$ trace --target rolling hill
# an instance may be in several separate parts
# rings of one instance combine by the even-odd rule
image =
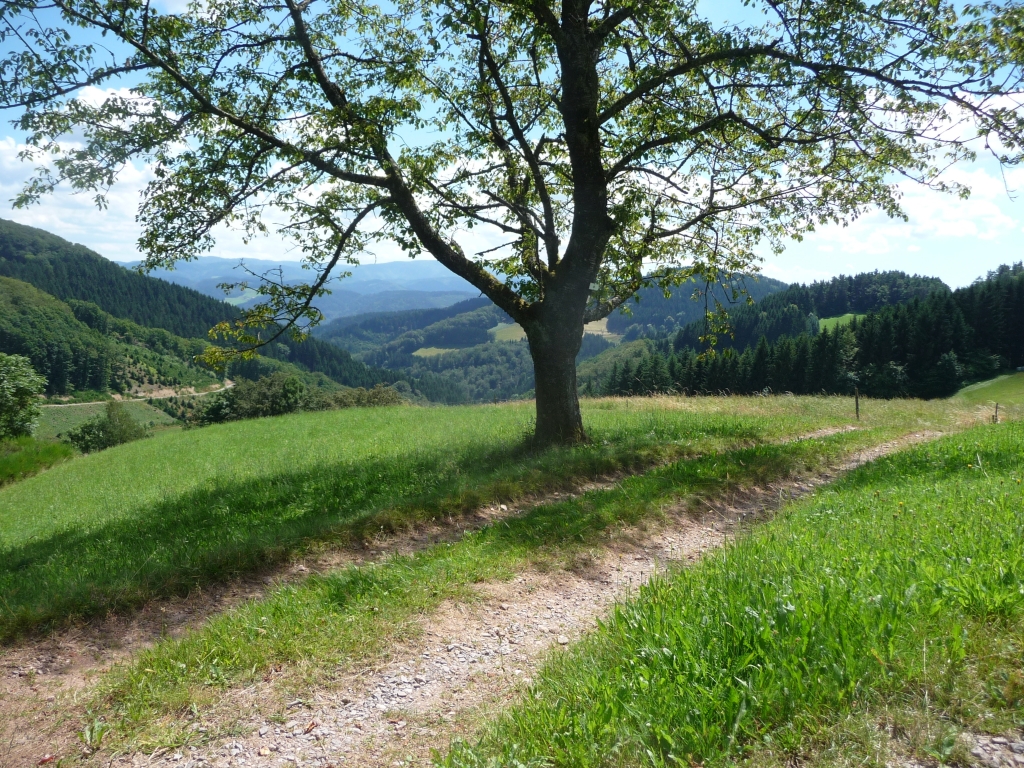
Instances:
[[[643,329],[651,328],[667,332],[691,322],[703,319],[705,310],[703,301],[694,300],[693,293],[697,283],[688,283],[674,289],[669,297],[665,297],[663,291],[656,287],[645,288],[638,293],[636,299],[624,305],[624,311],[614,313],[607,318],[607,328],[610,333],[624,334],[633,326]],[[762,276],[740,277],[735,281],[736,287],[744,289],[747,296],[756,302],[771,294],[785,289],[788,285],[780,281]],[[740,298],[738,303],[719,285],[715,285],[710,293],[711,309],[716,299],[731,310],[743,306],[744,298]]]
[[[878,311],[884,307],[906,304],[915,299],[923,300],[934,292],[949,294],[950,288],[937,278],[909,275],[900,271],[876,272],[840,277],[831,280],[816,282],[809,285],[795,284],[766,296],[753,305],[742,304],[728,313],[733,335],[720,334],[719,345],[740,350],[757,343],[763,335],[770,343],[782,336],[795,337],[802,333],[818,333],[819,319]],[[700,337],[704,332],[703,317],[685,325],[676,340],[676,348],[703,348]]]
[[[130,320],[140,325],[163,328],[176,335],[188,338],[204,338],[209,328],[221,321],[233,317],[236,312],[230,306],[193,290],[141,275],[111,261],[83,246],[74,244],[42,230],[0,219],[0,276],[21,280],[61,300],[74,299],[91,302],[112,315]]]
[[[22,281],[0,277],[0,352],[23,355],[31,361],[34,368],[47,379],[47,394],[60,396],[83,390],[141,395],[169,387],[208,388],[219,384],[218,376],[192,363],[192,357],[202,352],[207,343],[199,340],[187,340],[160,329],[145,328],[130,321],[114,318],[93,304],[70,299],[68,304]]]
[[[237,317],[237,308],[192,289],[134,272],[103,257],[90,250],[38,229],[0,220],[0,275],[27,284],[64,302],[87,302],[110,317],[131,322],[138,328],[162,329],[181,339],[191,339],[190,350],[198,343],[202,349],[209,329],[220,321]],[[262,359],[237,364],[228,375],[255,375],[293,365],[299,370],[323,374],[339,385],[355,387],[394,382],[400,378],[391,372],[375,370],[356,360],[345,350],[312,338],[300,343],[283,336],[279,342],[261,349]],[[104,347],[93,345],[95,354],[105,359]],[[58,353],[54,351],[53,371],[59,375]],[[93,377],[97,382],[105,377],[97,372]],[[67,387],[61,383],[56,388],[63,393]],[[20,336],[22,346],[28,342]],[[41,338],[47,334],[40,328]]]

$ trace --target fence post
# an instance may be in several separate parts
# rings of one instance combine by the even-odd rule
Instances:
[[[856,418],[859,422],[860,419],[859,410],[859,387],[855,385],[855,406]]]
[[[998,425],[999,421],[999,405],[997,402],[995,405],[995,412],[993,418],[993,423]]]

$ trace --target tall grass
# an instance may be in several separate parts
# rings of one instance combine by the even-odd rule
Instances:
[[[488,766],[603,766],[725,764],[766,743],[783,752],[797,750],[808,734],[838,719],[853,706],[929,686],[933,696],[952,701],[968,667],[980,662],[970,651],[978,634],[1022,629],[1024,599],[1024,425],[1018,423],[974,430],[870,464],[694,567],[653,582],[617,610],[593,637],[551,661],[526,699],[487,729],[478,744],[456,746],[443,762],[449,768]],[[980,689],[989,709],[1020,711],[1024,698],[1018,654],[986,662],[991,676]]]
[[[0,441],[0,486],[15,482],[39,473],[43,470],[72,458],[76,453],[71,446],[63,443],[37,440],[30,436]]]

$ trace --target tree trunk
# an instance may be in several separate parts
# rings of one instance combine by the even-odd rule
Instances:
[[[563,311],[557,316],[549,316],[526,327],[535,374],[536,414],[535,442],[538,446],[579,444],[587,440],[582,421],[577,390],[576,359],[582,341],[583,327],[581,315],[574,321]]]

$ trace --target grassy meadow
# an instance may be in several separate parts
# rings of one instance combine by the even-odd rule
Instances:
[[[966,403],[978,405],[993,405],[998,402],[1001,406],[1024,406],[1024,372],[1016,372],[971,385],[961,390],[955,397],[959,400]]]
[[[396,643],[414,638],[419,630],[418,617],[438,607],[444,600],[473,601],[478,582],[508,580],[530,565],[551,569],[572,567],[575,556],[606,544],[609,530],[658,516],[664,506],[746,485],[766,483],[794,472],[820,469],[866,440],[862,433],[846,432],[822,438],[746,447],[679,460],[627,478],[611,489],[589,491],[577,498],[539,505],[526,513],[410,556],[393,556],[381,563],[342,569],[270,591],[267,596],[217,617],[183,639],[167,640],[112,673],[101,687],[102,699],[122,734],[148,750],[158,746],[187,744],[198,737],[179,716],[183,711],[217,709],[225,690],[257,683],[269,669],[289,668],[289,688],[295,694],[324,683],[353,662],[372,663]]]
[[[41,414],[35,434],[36,438],[42,440],[54,440],[89,420],[104,415],[106,402],[91,402],[89,403],[45,406],[41,408]],[[174,419],[160,409],[140,401],[125,401],[124,406],[135,420],[148,427],[170,425],[176,423]]]
[[[860,319],[866,316],[862,314],[848,313],[843,315],[819,320],[819,326],[822,330],[826,329],[830,331],[834,330],[837,326],[848,325],[855,319]]]
[[[318,541],[359,542],[378,533],[465,512],[485,503],[571,486],[579,479],[637,469],[706,452],[730,450],[851,423],[851,403],[841,398],[780,398],[596,400],[585,403],[585,419],[593,442],[579,448],[532,453],[523,446],[534,416],[532,403],[433,409],[398,407],[301,414],[157,434],[148,439],[76,458],[37,476],[0,489],[0,638],[134,605],[158,595],[186,593],[198,585],[265,568]],[[866,433],[948,428],[958,417],[944,403],[896,402],[867,403],[861,412]]]
[[[457,745],[442,763],[448,768],[506,765],[542,766],[725,765],[746,759],[749,764],[893,765],[892,758],[875,740],[863,738],[863,726],[905,735],[902,748],[923,763],[969,764],[970,757],[956,735],[962,728],[998,734],[1019,729],[1024,719],[1024,681],[1020,666],[1024,620],[1024,423],[978,428],[884,458],[855,471],[694,566],[652,582],[612,614],[594,635],[566,652],[555,655],[526,697],[487,728],[478,743]]]

